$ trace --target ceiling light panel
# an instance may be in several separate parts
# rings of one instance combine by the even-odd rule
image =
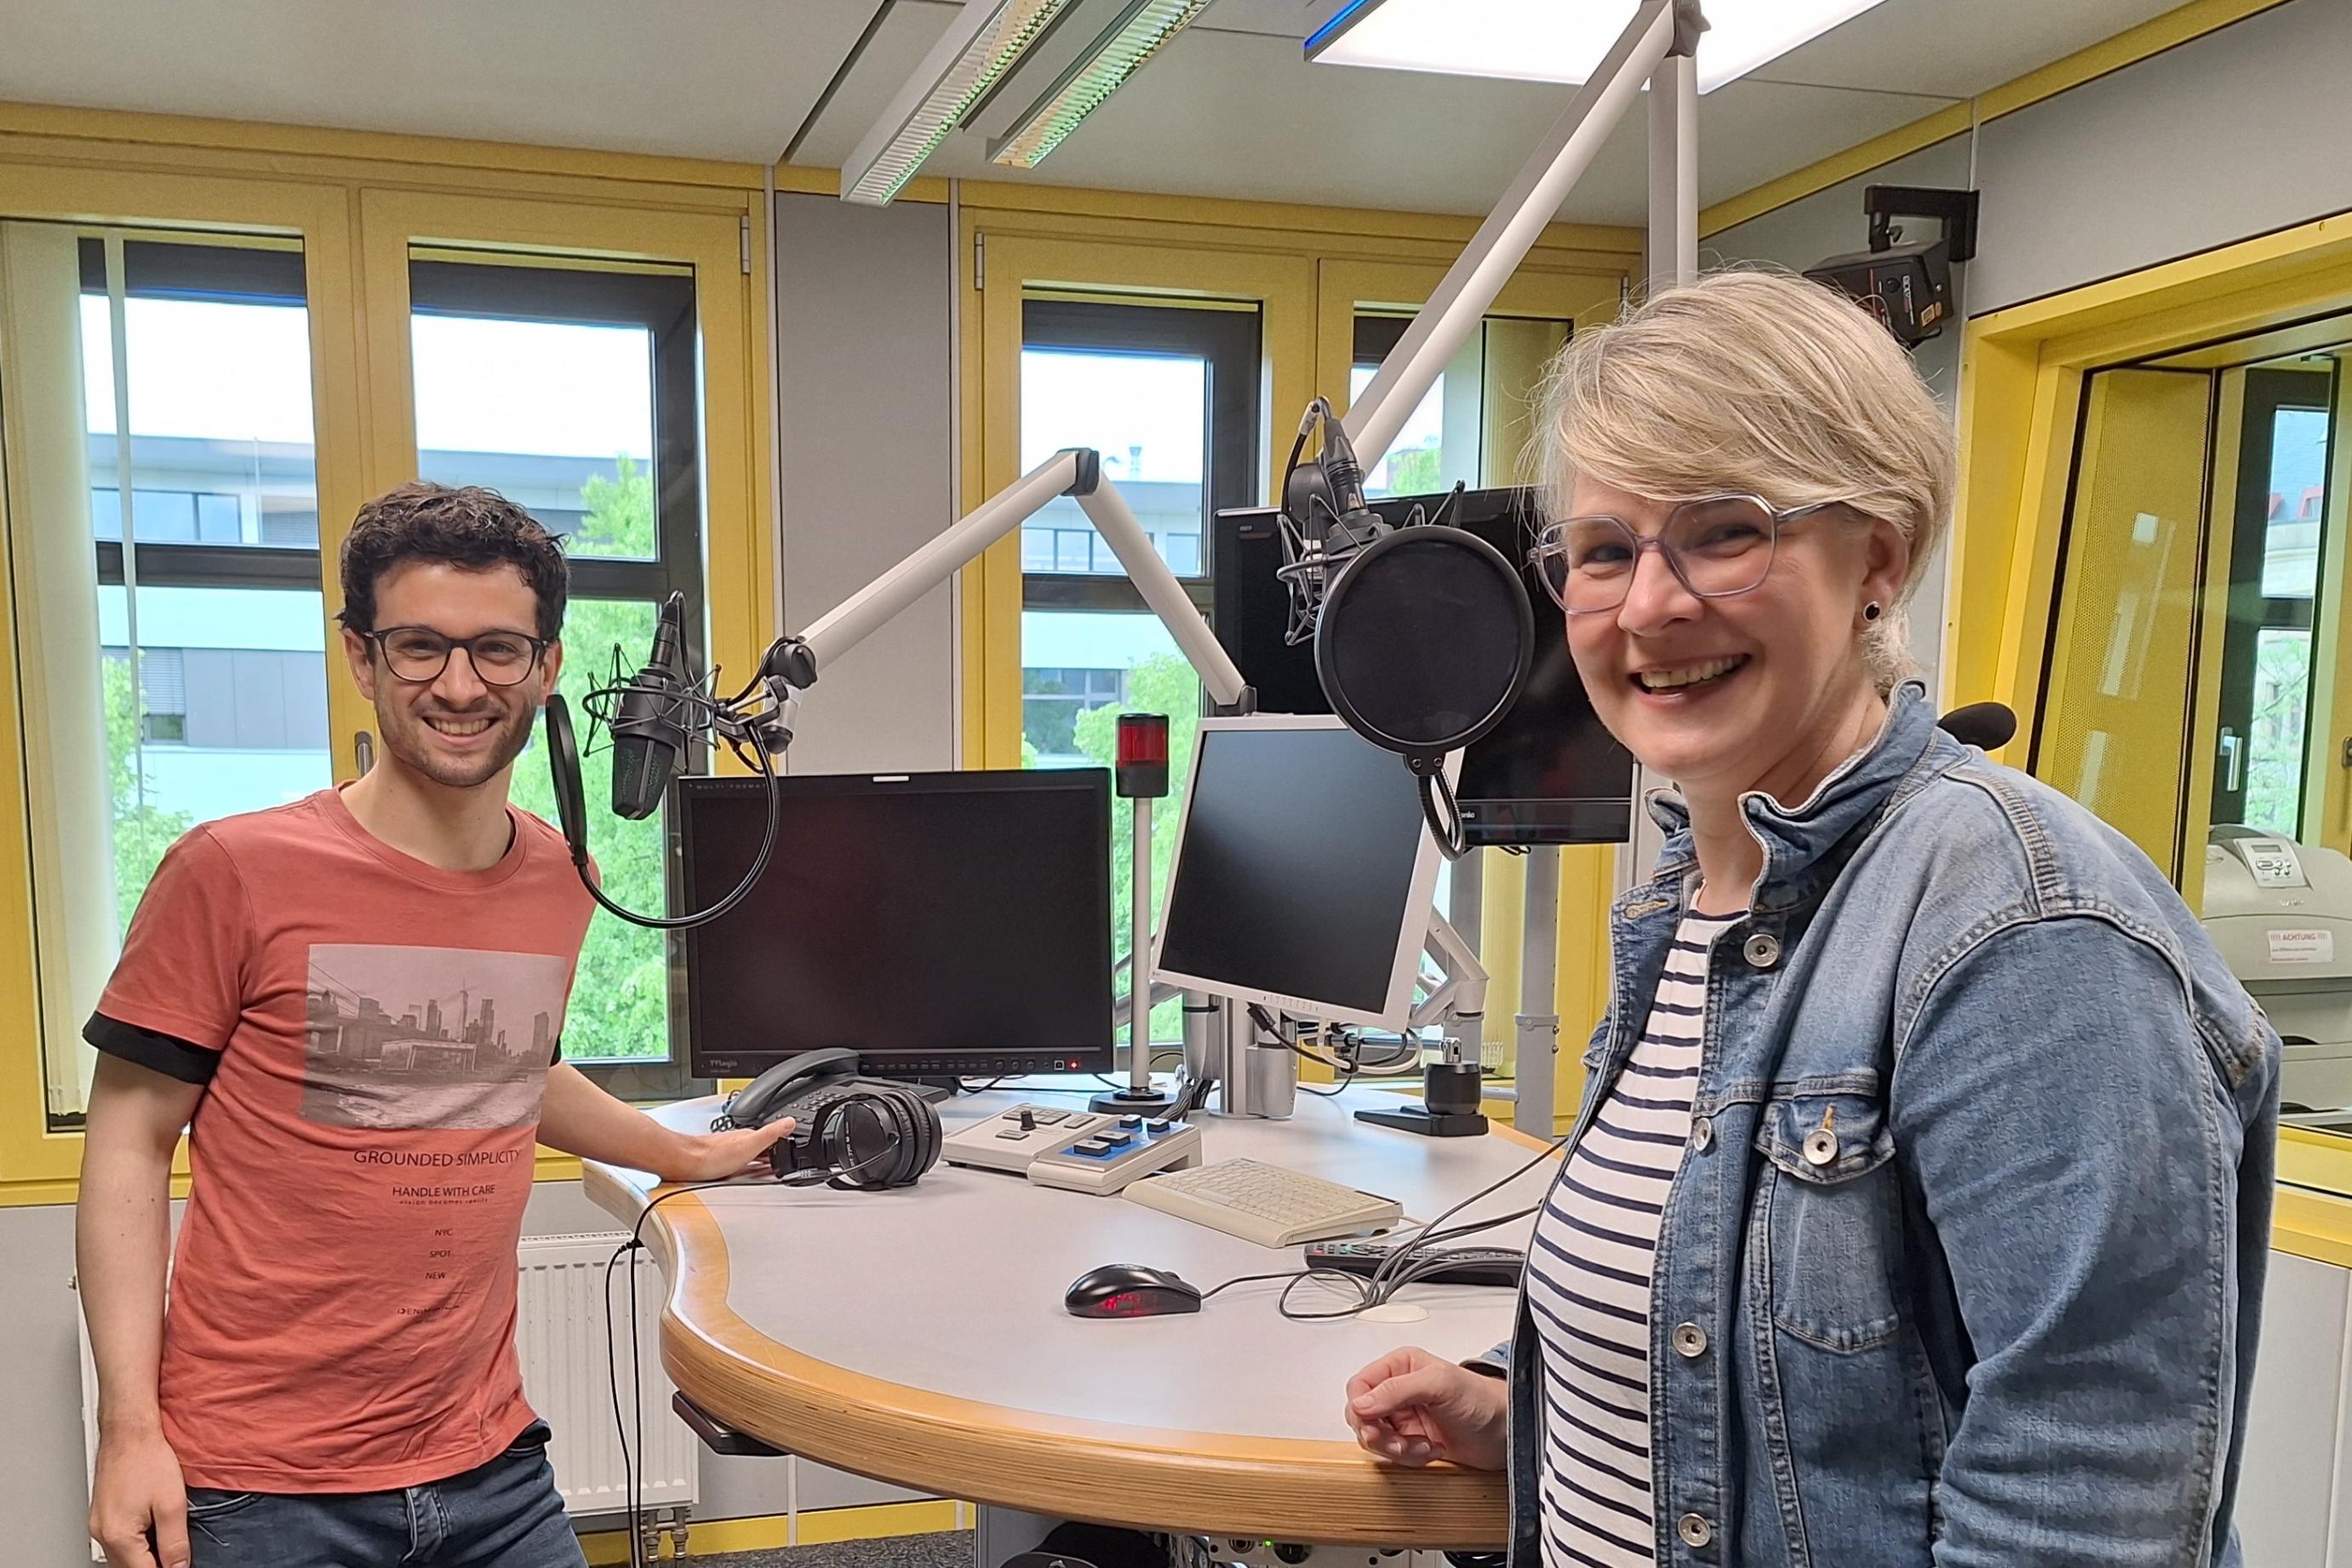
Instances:
[[[1325,63],[1578,84],[1587,80],[1638,8],[1635,0],[1355,0],[1306,42],[1307,58]],[[1703,9],[1710,28],[1701,36],[1697,54],[1698,90],[1709,92],[1872,8],[1882,0],[1706,0]]]
[[[889,202],[982,98],[1006,76],[1073,0],[968,0],[938,44],[843,167],[842,198],[877,205]]]
[[[1004,136],[990,143],[990,157],[998,163],[1023,168],[1034,167],[1165,43],[1192,22],[1205,7],[1209,0],[1136,0],[1106,29]]]

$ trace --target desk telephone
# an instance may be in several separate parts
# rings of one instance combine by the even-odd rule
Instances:
[[[771,1068],[728,1100],[713,1129],[764,1126],[789,1115],[798,1122],[793,1132],[771,1149],[770,1164],[780,1181],[823,1182],[840,1187],[879,1188],[912,1184],[939,1159],[943,1133],[938,1112],[924,1092],[911,1086],[858,1077],[858,1054],[847,1048],[803,1052]]]

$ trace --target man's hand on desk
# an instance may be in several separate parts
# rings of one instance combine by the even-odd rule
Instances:
[[[714,1133],[677,1134],[679,1144],[675,1160],[668,1165],[653,1169],[667,1181],[684,1183],[721,1180],[739,1173],[763,1159],[770,1148],[793,1130],[796,1122],[790,1117],[764,1126]]]
[[[1500,1470],[1507,1461],[1507,1389],[1505,1383],[1413,1347],[1392,1352],[1367,1367],[1348,1383],[1346,1416],[1360,1446],[1381,1459],[1413,1468],[1443,1459],[1475,1469]]]
[[[761,1127],[711,1133],[676,1130],[606,1092],[569,1063],[558,1063],[548,1073],[538,1138],[545,1145],[589,1161],[648,1172],[668,1182],[719,1181],[744,1172],[795,1128],[788,1117]]]

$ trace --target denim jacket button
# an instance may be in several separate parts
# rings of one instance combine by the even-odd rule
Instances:
[[[1691,1146],[1697,1152],[1704,1153],[1710,1148],[1712,1142],[1711,1121],[1708,1118],[1702,1116],[1694,1120],[1690,1134]]]
[[[1695,1549],[1707,1546],[1713,1539],[1712,1527],[1705,1519],[1695,1513],[1685,1513],[1678,1521],[1676,1529],[1679,1539],[1686,1545]]]
[[[1742,947],[1743,957],[1751,967],[1761,970],[1772,968],[1779,961],[1781,952],[1780,942],[1775,937],[1764,932],[1756,932],[1748,937]]]
[[[1687,1360],[1696,1360],[1706,1353],[1708,1342],[1706,1333],[1695,1323],[1685,1322],[1676,1326],[1672,1331],[1671,1342],[1676,1353]]]

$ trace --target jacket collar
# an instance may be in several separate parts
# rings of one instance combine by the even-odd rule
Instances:
[[[1741,807],[1747,825],[1765,851],[1766,867],[1750,902],[1759,910],[1790,907],[1811,895],[1813,872],[1831,852],[1882,813],[1935,742],[1937,733],[1923,682],[1905,681],[1890,698],[1888,715],[1876,738],[1833,770],[1801,805],[1784,806],[1759,790],[1743,795]],[[1696,866],[1687,804],[1676,791],[1654,791],[1646,801],[1653,818],[1666,836],[1654,884],[1678,885]]]

